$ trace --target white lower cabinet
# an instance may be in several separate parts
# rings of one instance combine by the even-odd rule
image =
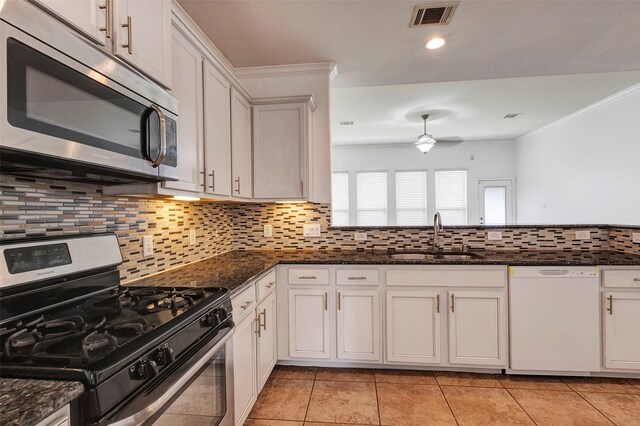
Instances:
[[[70,409],[69,405],[66,405],[49,416],[45,419],[35,425],[36,426],[70,426]]]
[[[497,366],[506,366],[507,340],[506,299],[503,291],[448,291],[449,343],[449,362],[453,364],[463,364]]]
[[[233,343],[234,413],[235,425],[242,425],[246,419],[257,397],[256,374],[256,340],[254,337],[254,316],[249,316],[234,328]]]
[[[339,290],[337,294],[337,356],[339,359],[381,361],[380,348],[380,314],[379,291],[375,290]]]
[[[440,311],[439,293],[431,291],[419,291],[389,290],[386,294],[386,340],[387,360],[393,362],[402,362],[416,364],[439,364],[441,360],[440,335]]]
[[[256,309],[257,321],[256,320],[257,334],[257,378],[258,392],[261,391],[269,376],[277,360],[277,335],[276,331],[277,321],[277,317],[276,298],[275,293],[271,293],[265,300],[260,303]]]
[[[331,358],[329,342],[330,336],[328,290],[322,289],[288,289],[288,296],[289,356],[293,358]]]
[[[604,345],[605,367],[613,369],[640,370],[640,292],[604,292]]]

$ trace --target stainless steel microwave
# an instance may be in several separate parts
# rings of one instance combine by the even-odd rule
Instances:
[[[149,182],[178,179],[177,161],[178,101],[159,86],[30,3],[23,1],[0,2],[0,66],[5,72],[0,73],[0,172],[35,177],[118,184],[142,181]]]

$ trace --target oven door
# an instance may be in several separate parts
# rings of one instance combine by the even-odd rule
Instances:
[[[232,352],[231,347],[232,341],[230,332],[212,347],[206,346],[193,355],[182,365],[159,383],[156,387],[141,394],[131,401],[106,423],[119,426],[130,425],[155,425],[159,426],[186,425],[229,426],[233,425],[233,408],[232,385],[233,375],[231,361]]]
[[[177,178],[177,116],[80,62],[79,58],[69,56],[5,23],[0,21],[0,57],[4,71],[0,88],[6,99],[0,100],[0,147],[18,163],[33,161],[35,165],[42,166],[49,159],[51,164],[62,164],[61,168],[71,171],[95,170],[114,171],[154,181]],[[103,61],[117,63],[109,56],[104,54]],[[77,55],[82,58],[82,52],[94,47],[86,46]],[[138,83],[142,85],[147,82],[139,75]]]

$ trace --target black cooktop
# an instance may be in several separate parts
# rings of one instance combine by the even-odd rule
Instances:
[[[103,294],[95,295],[81,301],[64,306],[57,309],[22,318],[2,325],[0,329],[0,360],[14,364],[25,363],[39,365],[74,367],[85,367],[98,361],[135,340],[154,331],[160,332],[163,325],[180,316],[204,300],[211,302],[226,295],[227,290],[218,288],[154,287],[120,287]]]

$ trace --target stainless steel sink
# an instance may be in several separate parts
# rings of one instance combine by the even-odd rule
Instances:
[[[457,259],[460,260],[470,260],[479,258],[483,257],[475,253],[457,253],[453,252],[429,253],[408,253],[394,253],[389,256],[393,259],[400,260],[453,260]]]

